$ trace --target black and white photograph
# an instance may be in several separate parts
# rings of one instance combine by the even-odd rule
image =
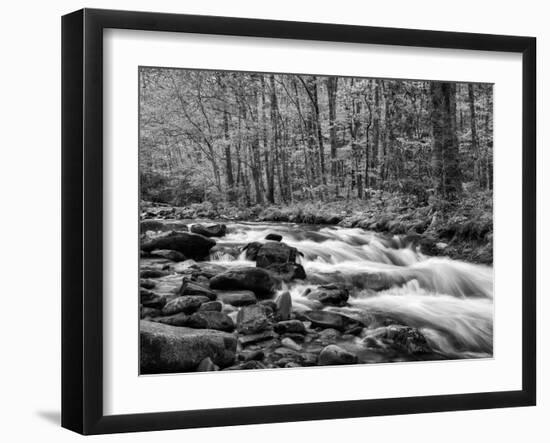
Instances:
[[[141,66],[139,72],[140,374],[283,368],[487,358],[493,357],[493,84],[275,73],[220,71]]]

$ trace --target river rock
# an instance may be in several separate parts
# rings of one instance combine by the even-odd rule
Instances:
[[[269,233],[265,238],[265,240],[275,241],[279,242],[282,241],[282,236],[279,234],[273,233]]]
[[[158,323],[140,320],[140,372],[144,374],[167,373],[194,371],[205,358],[210,358],[213,363],[222,368],[228,367],[234,363],[236,354],[237,340],[233,335],[219,331],[209,330],[202,330],[180,327],[174,327]]]
[[[340,365],[353,364],[357,363],[357,356],[351,353],[336,345],[328,345],[323,349],[319,355],[318,360],[318,365]]]
[[[305,334],[306,330],[304,324],[299,320],[288,320],[284,321],[281,321],[275,324],[274,327],[275,332],[282,334],[294,333],[301,334]]]
[[[302,314],[306,319],[312,323],[312,325],[326,329],[327,328],[333,328],[339,330],[343,330],[348,322],[347,318],[337,313],[328,311],[307,311]]]
[[[270,325],[265,306],[257,305],[244,306],[240,309],[237,315],[237,329],[240,334],[254,334],[266,330]]]
[[[281,343],[283,346],[296,351],[299,351],[303,348],[295,342],[295,341],[288,337],[286,337],[281,340]]]
[[[223,307],[222,303],[219,301],[211,301],[203,303],[199,308],[199,311],[214,311],[221,312]]]
[[[207,357],[201,361],[198,366],[196,370],[196,372],[204,372],[215,371],[219,371],[220,368],[216,365],[215,365],[210,357]]]
[[[193,224],[191,227],[191,232],[197,234],[207,237],[222,237],[226,234],[227,228],[225,224],[211,224],[207,225],[201,224]]]
[[[286,282],[297,279],[306,279],[306,274],[304,269],[302,265],[297,263],[275,263],[268,265],[265,269],[275,274],[277,277]]]
[[[140,318],[151,318],[158,317],[162,315],[162,311],[160,309],[142,306],[141,305],[140,312]]]
[[[172,315],[181,312],[188,314],[190,314],[198,310],[200,306],[204,303],[209,301],[208,297],[197,295],[191,295],[189,296],[181,296],[174,299],[169,302],[163,307],[162,311],[164,315]]]
[[[265,355],[263,351],[261,350],[256,350],[252,351],[247,351],[240,353],[237,357],[239,360],[246,361],[256,360],[261,361],[264,359]]]
[[[262,246],[263,244],[259,242],[252,242],[243,247],[243,251],[245,251],[245,256],[247,260],[254,261],[256,260],[257,254],[259,250]]]
[[[170,274],[168,272],[157,269],[142,269],[140,272],[140,278],[148,279],[155,278],[159,278]]]
[[[216,300],[217,297],[215,293],[208,288],[204,286],[188,281],[184,278],[181,286],[177,294],[181,296],[192,295],[198,295],[206,297],[210,300]]]
[[[163,231],[174,231],[187,232],[188,228],[186,224],[182,222],[173,220],[171,221],[150,219],[141,221],[140,226],[140,232],[144,233],[148,231],[156,231],[154,232]]]
[[[140,288],[140,302],[142,306],[149,308],[162,309],[166,303],[165,297],[143,288]]]
[[[307,296],[308,299],[318,301],[322,303],[327,305],[340,306],[344,306],[349,298],[349,291],[345,288],[340,287],[330,284],[332,285],[322,285],[308,293]]]
[[[196,234],[181,232],[173,232],[167,235],[153,239],[141,245],[141,249],[146,252],[150,252],[159,249],[168,249],[178,251],[187,257],[197,260],[203,259],[207,257],[211,248],[216,244],[213,240],[204,236]]]
[[[202,263],[197,263],[190,267],[193,277],[197,278],[202,276],[210,279],[215,276],[226,271],[227,271],[227,267],[218,264],[206,262],[200,262]]]
[[[185,261],[186,259],[185,255],[184,255],[180,252],[175,250],[163,249],[159,249],[157,250],[153,250],[150,255],[153,257],[158,257],[165,258],[172,261],[177,262]]]
[[[415,354],[430,353],[432,350],[423,334],[418,329],[401,325],[391,325],[385,327],[379,328],[370,333],[365,339],[364,343],[371,346],[378,341],[382,341],[386,346],[390,346],[400,351]]]
[[[246,267],[229,270],[223,273],[217,275],[210,280],[210,288],[220,290],[248,290],[253,291],[259,297],[267,297],[272,295],[277,285],[276,281],[265,269],[250,267]]]
[[[268,367],[259,361],[255,360],[251,360],[226,368],[226,370],[250,370],[265,369]]]
[[[153,289],[156,285],[155,281],[148,279],[141,279],[140,282],[140,287],[146,289]]]
[[[267,242],[260,247],[256,256],[256,266],[262,268],[266,268],[271,265],[289,263],[295,263],[298,252],[296,248],[288,246],[288,245],[282,242]]]
[[[333,342],[337,340],[340,336],[341,335],[339,331],[333,328],[328,328],[326,329],[325,329],[319,333],[319,339],[323,342]]]
[[[214,311],[200,311],[193,314],[188,318],[186,326],[201,329],[213,329],[228,332],[232,332],[235,328],[233,320],[225,313]]]
[[[246,290],[236,291],[222,291],[216,290],[215,293],[218,299],[223,303],[238,307],[243,306],[249,305],[257,303],[257,299],[254,292]]]
[[[289,320],[291,315],[292,307],[292,299],[290,293],[286,291],[279,295],[276,301],[277,318],[282,321]]]
[[[168,316],[156,317],[151,320],[152,321],[172,326],[183,327],[188,325],[188,321],[189,315],[182,312]]]
[[[270,330],[266,330],[258,333],[245,335],[240,335],[238,338],[239,343],[243,346],[246,346],[260,342],[277,338],[277,334]]]

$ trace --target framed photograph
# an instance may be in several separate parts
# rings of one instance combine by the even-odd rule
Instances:
[[[80,433],[92,434],[522,406],[536,404],[536,287],[535,38],[218,17],[83,9],[62,17],[62,169],[63,175],[62,426]]]

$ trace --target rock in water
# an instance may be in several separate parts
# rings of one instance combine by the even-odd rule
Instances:
[[[267,312],[265,307],[260,305],[249,305],[241,308],[237,315],[237,329],[239,333],[246,334],[253,334],[261,332],[265,330],[269,327],[269,320],[267,316]]]
[[[278,241],[278,242],[282,241],[282,236],[279,234],[273,233],[269,233],[265,238],[265,240]]]
[[[184,372],[194,371],[205,358],[210,358],[213,363],[222,368],[230,366],[234,363],[236,354],[237,340],[233,335],[223,332],[211,330],[202,330],[180,327],[174,327],[158,323],[140,320],[140,374],[147,374]]]
[[[257,267],[264,268],[274,264],[295,263],[298,252],[296,248],[288,246],[287,244],[280,242],[267,242],[260,247],[256,256],[256,263]]]
[[[181,312],[188,314],[190,314],[198,310],[201,305],[209,301],[209,297],[199,296],[182,296],[174,299],[167,303],[162,310],[164,315],[172,315]]]
[[[334,312],[324,311],[308,311],[303,314],[305,318],[309,321],[315,326],[323,328],[333,328],[342,331],[346,326],[348,322],[348,318]]]
[[[197,234],[202,235],[206,237],[223,237],[226,233],[227,229],[226,225],[222,224],[212,224],[208,225],[198,224],[193,224],[191,227],[191,232]]]
[[[181,253],[186,257],[198,260],[206,258],[209,254],[210,249],[216,244],[215,241],[201,235],[183,232],[179,233],[174,232],[168,235],[153,239],[145,243],[140,248],[147,253],[157,249],[168,249],[177,251]]]
[[[146,289],[153,289],[156,285],[156,284],[153,280],[145,279],[141,279],[140,282],[140,287]]]
[[[353,364],[357,363],[357,356],[351,353],[336,345],[328,345],[323,349],[319,355],[318,362],[319,365],[340,365]]]
[[[164,249],[160,249],[158,250],[154,250],[151,252],[151,256],[154,257],[158,257],[165,258],[172,261],[177,262],[185,261],[187,259],[186,258],[181,252],[173,250]]]
[[[168,275],[169,273],[165,271],[163,271],[156,269],[144,269],[140,271],[140,278],[146,279],[155,278],[159,278]]]
[[[227,271],[217,275],[210,280],[210,288],[220,290],[248,290],[252,291],[259,297],[268,297],[273,294],[277,283],[273,277],[265,269],[250,267],[240,268]]]
[[[302,265],[297,263],[274,263],[264,268],[273,273],[282,280],[286,282],[297,279],[306,279],[306,274],[304,269]]]
[[[411,354],[420,354],[433,352],[432,350],[423,334],[415,328],[401,325],[392,325],[381,328],[379,328],[365,338],[364,343],[371,346],[379,340],[387,346],[389,346],[399,351]]]
[[[242,290],[240,291],[214,291],[220,301],[226,304],[238,307],[248,305],[254,304],[258,301],[253,291]]]
[[[292,301],[290,293],[286,291],[279,295],[276,301],[277,311],[278,318],[282,321],[289,320],[292,308]]]
[[[262,243],[258,242],[252,242],[248,244],[243,248],[243,251],[246,251],[245,256],[247,260],[255,261],[259,250],[263,245]]]
[[[307,294],[307,298],[311,300],[315,300],[320,302],[324,304],[336,306],[344,306],[349,298],[349,292],[346,288],[342,288],[335,285],[323,285],[313,290]]]
[[[210,300],[216,300],[217,297],[215,293],[209,289],[201,285],[188,281],[184,278],[181,286],[177,294],[181,296],[192,295],[198,295],[206,297]]]

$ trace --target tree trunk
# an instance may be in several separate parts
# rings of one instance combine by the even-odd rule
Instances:
[[[338,81],[338,77],[328,77],[327,80],[328,108],[329,106],[329,126],[330,142],[331,164],[331,177],[332,183],[336,184],[336,195],[338,195],[338,181],[336,177],[337,142],[336,131],[336,104]]]
[[[433,136],[432,159],[432,165],[434,181],[434,185],[437,195],[447,200],[451,201],[456,199],[460,193],[461,189],[461,178],[459,165],[458,146],[458,141],[456,133],[456,113],[455,84],[446,82],[431,82],[431,95],[433,107],[431,117]]]
[[[471,144],[474,160],[474,171],[473,175],[476,182],[481,186],[480,169],[480,159],[478,142],[477,137],[476,118],[474,89],[473,84],[469,83],[468,86],[468,93],[470,113],[471,135]]]

